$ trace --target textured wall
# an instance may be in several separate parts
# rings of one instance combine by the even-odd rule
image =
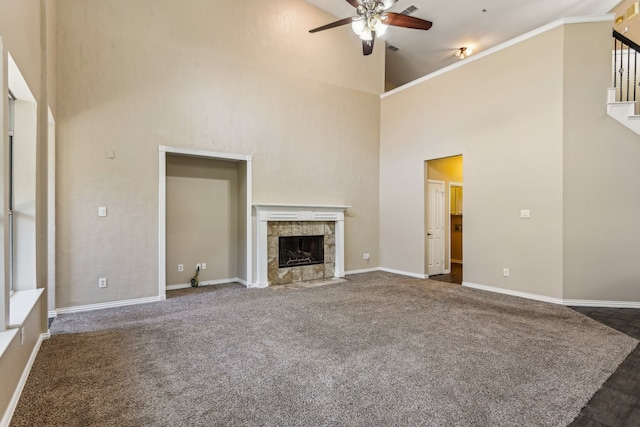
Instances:
[[[461,154],[464,160],[464,279],[469,282],[561,298],[562,265],[562,28],[556,28],[484,57],[477,57],[450,71],[383,98],[381,112],[381,266],[420,275],[426,273],[425,258],[424,161]],[[530,209],[532,218],[526,221],[519,218],[520,209]],[[503,267],[511,268],[511,278],[502,277]],[[543,268],[544,280],[538,274]]]
[[[158,207],[158,144],[253,155],[253,201],[264,203],[338,204],[353,206],[346,221],[346,263],[348,269],[366,268],[361,252],[372,252],[371,266],[378,266],[378,185],[379,93],[383,91],[384,49],[363,58],[359,41],[345,28],[312,35],[307,31],[334,18],[300,0],[229,2],[157,0],[127,1],[62,0],[57,2],[58,36],[58,98],[58,194],[57,306],[64,307],[157,295]],[[97,206],[108,206],[109,217],[97,219]],[[109,277],[109,288],[98,290],[97,277]],[[107,159],[106,150],[115,150],[115,159]]]
[[[572,299],[640,302],[640,265],[637,261],[640,223],[640,193],[637,188],[640,177],[638,162],[640,158],[640,137],[607,115],[605,104],[607,88],[611,86],[611,22],[597,24],[572,25],[565,28],[564,107],[564,150],[563,154],[564,200],[563,210],[564,258],[564,298]]]

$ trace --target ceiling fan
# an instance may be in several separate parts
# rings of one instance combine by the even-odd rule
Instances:
[[[363,51],[363,55],[370,55],[373,51],[374,42],[377,36],[381,35],[385,32],[388,25],[409,28],[427,30],[431,28],[432,22],[402,14],[391,12],[386,12],[386,10],[395,4],[399,0],[345,0],[356,8],[357,16],[346,18],[311,30],[308,32],[313,33],[348,24],[351,24],[354,31],[362,40]]]

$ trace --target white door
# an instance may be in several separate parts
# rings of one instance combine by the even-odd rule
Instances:
[[[430,276],[444,273],[444,258],[445,214],[446,210],[445,201],[445,183],[442,181],[428,180],[427,233],[427,255],[428,265],[427,274]]]

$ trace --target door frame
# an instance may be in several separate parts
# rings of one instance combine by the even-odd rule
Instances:
[[[252,156],[248,155],[215,152],[206,150],[159,145],[159,170],[158,174],[159,190],[159,204],[158,208],[159,216],[158,261],[158,292],[161,300],[166,299],[166,155],[171,154],[222,160],[245,163],[245,174],[244,178],[246,194],[246,205],[244,214],[246,230],[246,239],[240,250],[244,249],[246,263],[244,285],[249,287],[253,281],[252,262],[252,240],[253,236],[252,227]]]

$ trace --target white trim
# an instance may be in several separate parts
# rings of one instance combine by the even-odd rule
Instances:
[[[395,274],[412,277],[420,279],[427,279],[429,278],[428,274],[421,274],[403,271],[392,269],[381,267],[378,270],[390,273]]]
[[[158,177],[159,187],[158,201],[159,199],[158,210],[159,219],[158,222],[159,226],[158,233],[158,276],[159,280],[158,285],[158,296],[166,298],[166,150],[164,146],[159,146],[159,175]]]
[[[246,258],[246,274],[245,272],[246,280],[236,279],[241,283],[248,288],[254,279],[253,274],[253,222],[252,215],[253,211],[252,200],[252,160],[251,156],[247,156],[245,167],[246,167],[246,175],[245,179],[246,191],[246,252],[245,256]]]
[[[57,317],[57,313],[56,310],[51,310],[49,311],[48,312],[48,319]]]
[[[378,267],[374,267],[376,268],[371,268],[355,270],[346,271],[345,274],[346,275],[350,275],[366,273],[375,272],[381,271],[382,270]]]
[[[78,306],[55,309],[57,314],[61,314],[76,313],[96,310],[119,307],[148,303],[159,302],[165,300],[166,296],[153,296],[155,297],[150,297],[135,299],[116,301],[101,303]]]
[[[252,159],[252,155],[246,155],[230,153],[216,152],[200,149],[189,148],[169,146],[160,145],[159,150],[166,153],[198,157],[216,158],[224,160],[249,161]]]
[[[608,308],[627,308],[640,309],[640,302],[618,301],[611,301],[589,300],[584,300],[564,299],[563,304],[567,306],[597,307]]]
[[[564,25],[573,24],[599,22],[613,21],[615,14],[607,14],[605,15],[563,18],[555,21],[495,46],[477,54],[471,56],[462,61],[457,62],[441,69],[391,90],[380,95],[380,98],[383,99],[394,94],[405,90],[443,74],[500,51],[527,40],[537,36],[543,33]]]
[[[47,267],[47,307],[51,310],[55,310],[56,278],[56,214],[56,205],[55,201],[56,187],[56,143],[55,120],[52,112],[50,106],[47,106],[48,119],[47,134],[47,199],[46,203],[47,207],[47,258],[48,262]]]
[[[534,300],[552,303],[556,304],[563,305],[563,299],[556,298],[540,295],[517,291],[489,286],[463,281],[461,286],[480,290],[509,295]]]
[[[567,299],[563,299],[528,293],[516,291],[500,288],[472,283],[463,281],[462,286],[480,290],[503,294],[556,304],[560,305],[569,306],[600,307],[607,308],[631,308],[640,309],[640,302],[624,301],[587,300]]]
[[[9,424],[16,408],[30,372],[34,363],[42,342],[51,336],[47,333],[41,334],[32,351],[30,357],[20,378],[20,380],[16,388],[9,404],[0,423],[0,427],[9,426]]]
[[[245,213],[246,217],[245,225],[247,234],[245,251],[246,269],[247,279],[240,282],[245,284],[252,281],[252,192],[252,156],[239,154],[215,152],[207,150],[159,145],[158,192],[158,216],[159,220],[158,239],[158,294],[161,299],[165,299],[167,287],[166,284],[166,153],[188,156],[208,158],[231,161],[245,162],[246,170],[245,183],[246,181],[246,198],[247,208]]]
[[[199,282],[199,286],[209,286],[223,284],[235,283],[239,283],[244,282],[238,278],[229,278],[227,279],[223,279],[204,281]],[[188,283],[182,283],[184,284],[167,285],[166,287],[167,291],[174,290],[190,288],[192,284]]]

